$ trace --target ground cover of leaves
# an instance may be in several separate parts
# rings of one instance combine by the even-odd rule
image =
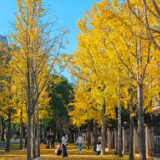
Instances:
[[[68,158],[65,159],[72,160],[82,160],[80,159],[87,160],[107,160],[122,160],[120,159],[126,160],[124,159],[128,160],[129,159],[128,155],[125,155],[121,158],[120,158],[112,153],[107,153],[104,155],[96,155],[96,153],[92,151],[92,149],[87,150],[85,146],[83,146],[82,153],[77,153],[77,145],[74,144],[70,144],[67,146]],[[12,144],[10,147],[10,152],[5,152],[4,149],[6,147],[1,147],[0,150],[0,160],[25,160],[28,158],[26,157],[27,151],[19,150],[19,144]],[[63,157],[61,156],[56,156],[54,152],[56,150],[54,149],[46,149],[46,145],[42,144],[41,145],[41,158],[44,160],[56,160],[63,159]],[[138,160],[138,158],[135,159]]]

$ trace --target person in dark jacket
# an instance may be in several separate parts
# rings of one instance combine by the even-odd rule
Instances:
[[[51,147],[55,147],[54,143],[55,141],[55,136],[53,132],[50,137],[51,143]]]

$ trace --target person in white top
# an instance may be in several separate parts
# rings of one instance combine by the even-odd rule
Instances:
[[[96,150],[98,156],[101,152],[101,142],[98,142]]]
[[[62,137],[62,147],[63,153],[63,157],[68,157],[66,145],[67,139],[65,138],[65,134],[63,134]]]
[[[76,144],[78,144],[78,153],[80,151],[81,154],[82,150],[83,139],[81,134],[79,134],[79,137],[77,139]]]

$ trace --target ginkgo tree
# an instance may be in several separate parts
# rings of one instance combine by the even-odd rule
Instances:
[[[78,23],[78,28],[80,29],[81,33],[77,36],[78,41],[78,45],[77,50],[71,59],[69,60],[71,65],[73,69],[71,67],[71,73],[79,78],[83,79],[86,83],[90,85],[91,87],[92,96],[96,99],[97,103],[100,104],[102,128],[102,142],[104,142],[105,142],[105,127],[104,116],[106,108],[110,108],[107,113],[111,113],[109,112],[114,108],[114,104],[113,103],[109,103],[109,101],[114,94],[111,93],[115,92],[112,89],[113,84],[111,79],[113,79],[112,75],[110,75],[110,71],[109,73],[110,67],[108,66],[112,66],[113,61],[110,56],[108,56],[110,51],[109,49],[105,50],[102,46],[102,43],[105,43],[105,40],[99,32],[97,35],[97,28],[94,28],[95,23],[92,22],[96,19],[96,15],[95,13],[93,17],[91,11],[90,16],[88,12],[87,14],[89,18],[88,19],[84,16]],[[102,154],[104,154],[105,144],[106,143],[103,143],[102,146],[103,150]],[[108,106],[105,106],[105,102],[107,102]],[[90,25],[92,27],[87,27]],[[103,40],[104,41],[100,41],[98,40]],[[96,5],[92,6],[95,7]],[[96,13],[96,11],[93,12]]]
[[[53,34],[53,28],[56,24],[56,18],[51,23],[51,20],[48,16],[48,19],[43,19],[47,13],[47,9],[43,8],[41,0],[27,0],[25,1],[21,0],[17,0],[17,5],[18,13],[15,17],[16,19],[15,28],[15,32],[11,34],[12,39],[13,41],[11,55],[12,58],[9,64],[11,69],[13,69],[13,76],[17,76],[18,78],[23,77],[25,84],[26,88],[27,116],[28,121],[27,124],[28,125],[27,132],[28,141],[27,148],[27,159],[30,160],[31,158],[31,148],[33,151],[33,158],[40,155],[40,146],[39,137],[37,140],[37,155],[35,155],[34,124],[36,107],[38,112],[38,107],[39,99],[42,93],[45,89],[47,83],[50,77],[51,71],[55,72],[54,67],[59,64],[62,69],[65,67],[63,62],[61,65],[60,54],[60,49],[64,48],[63,43],[63,39],[67,31],[63,29],[56,30],[57,32]],[[31,132],[33,139],[31,142]],[[40,114],[37,114],[37,119]],[[39,128],[39,126],[36,127]]]

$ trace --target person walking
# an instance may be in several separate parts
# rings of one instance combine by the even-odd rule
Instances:
[[[79,134],[79,137],[77,139],[76,144],[78,144],[78,148],[77,152],[80,152],[81,154],[82,150],[83,139],[81,134]]]
[[[67,140],[65,136],[65,134],[63,134],[62,137],[62,147],[63,157],[68,157],[66,145]]]
[[[53,132],[50,137],[51,143],[51,147],[55,148],[53,147],[55,147],[54,143],[55,141],[55,137]]]

